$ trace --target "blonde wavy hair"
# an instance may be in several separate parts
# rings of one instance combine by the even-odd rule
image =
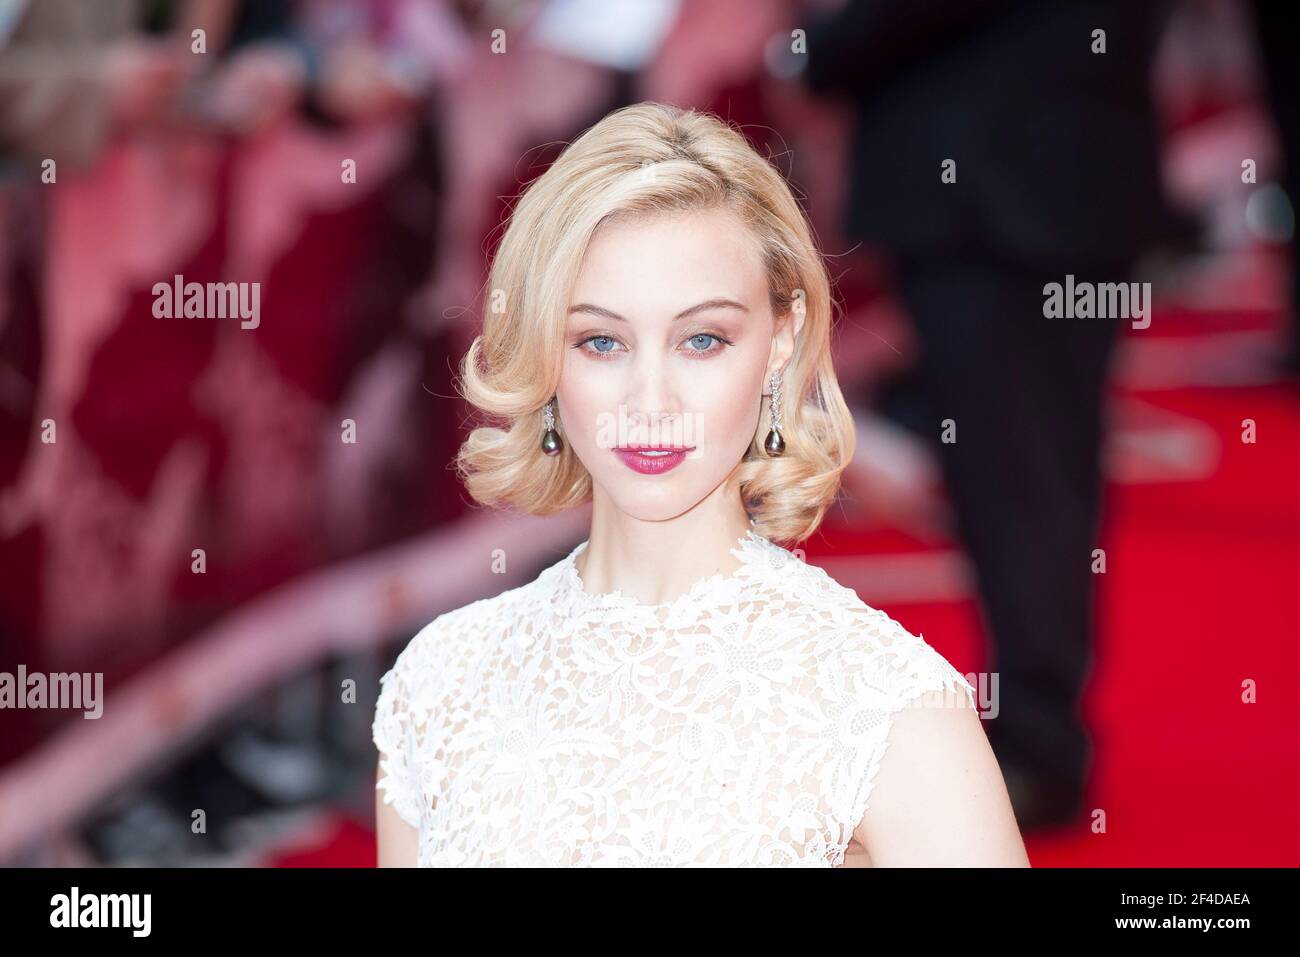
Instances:
[[[592,495],[591,476],[568,444],[553,458],[542,452],[543,408],[554,395],[560,380],[568,302],[586,249],[596,227],[613,214],[643,215],[711,208],[729,208],[751,229],[761,245],[774,314],[779,318],[801,308],[805,319],[781,376],[783,456],[769,457],[762,444],[770,427],[770,397],[762,396],[759,425],[740,464],[739,489],[756,531],[774,541],[793,544],[814,533],[834,499],[855,447],[853,422],[833,369],[830,353],[832,309],[828,275],[805,216],[778,170],[754,151],[741,134],[711,114],[643,102],[612,112],[571,143],[551,166],[522,192],[494,257],[487,284],[483,331],[474,339],[460,366],[457,391],[496,424],[474,428],[458,452],[455,465],[471,496],[481,504],[543,515],[586,503]]]

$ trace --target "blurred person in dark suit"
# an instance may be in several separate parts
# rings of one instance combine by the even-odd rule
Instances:
[[[1159,133],[1147,86],[1165,7],[1157,3],[1057,2],[855,0],[846,4],[816,4],[808,31],[806,81],[813,92],[848,100],[855,113],[846,232],[891,254],[898,289],[918,333],[922,353],[918,370],[926,433],[938,441],[945,420],[953,420],[956,439],[937,446],[980,591],[999,678],[999,713],[987,725],[1022,829],[1077,820],[1093,749],[1079,709],[1093,648],[1092,553],[1099,515],[1102,384],[1121,318],[1045,318],[1045,284],[1130,281],[1135,259],[1149,246],[1178,234],[1177,221],[1164,202],[1159,175]]]
[[[1294,9],[1286,5],[1255,0],[1253,7],[1262,68],[1270,106],[1277,129],[1285,166],[1282,182],[1293,210],[1300,209],[1300,63],[1294,55]],[[1291,319],[1289,338],[1283,360],[1291,375],[1300,376],[1300,244],[1293,232],[1291,243],[1290,309]]]

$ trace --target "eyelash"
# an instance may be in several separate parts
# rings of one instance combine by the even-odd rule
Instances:
[[[685,341],[690,341],[697,338],[706,337],[716,340],[723,345],[705,350],[687,349],[688,353],[703,358],[710,357],[722,352],[727,347],[734,345],[734,342],[714,333],[701,332],[688,337]],[[606,357],[612,355],[615,350],[610,350],[603,352],[582,348],[589,342],[599,339],[608,339],[618,343],[617,337],[606,334],[598,334],[586,337],[572,347],[593,356],[599,361],[605,361]]]

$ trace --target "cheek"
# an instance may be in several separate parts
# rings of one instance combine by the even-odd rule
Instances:
[[[582,357],[570,356],[567,360],[556,392],[566,435],[575,446],[586,450],[596,443],[598,430],[603,422],[607,422],[620,402],[618,381],[608,370]]]
[[[704,407],[701,424],[705,430],[704,436],[710,445],[716,446],[743,445],[749,441],[757,420],[759,407],[757,398],[751,398],[749,391],[732,388],[716,396],[714,400]]]
[[[702,373],[692,378],[688,393],[683,398],[687,407],[697,412],[704,439],[710,447],[743,446],[749,442],[758,419],[763,380],[764,365],[748,363],[744,365],[733,365],[725,375],[707,375]]]

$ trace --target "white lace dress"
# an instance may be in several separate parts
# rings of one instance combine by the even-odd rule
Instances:
[[[384,755],[378,789],[418,834],[418,866],[839,866],[868,802],[894,714],[925,692],[945,689],[975,705],[973,687],[942,655],[819,569],[749,529],[731,552],[743,561],[738,571],[702,579],[672,603],[644,605],[620,593],[587,593],[574,565],[586,541],[525,585],[442,614],[415,635],[383,678],[372,729],[375,744]]]

